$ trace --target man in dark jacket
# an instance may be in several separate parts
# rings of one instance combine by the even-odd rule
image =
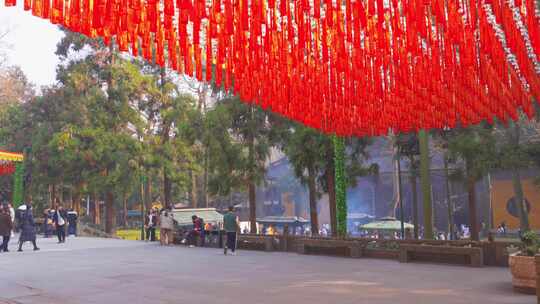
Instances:
[[[21,233],[19,239],[19,252],[23,251],[22,246],[24,242],[28,241],[32,242],[35,251],[39,250],[36,244],[36,232],[34,219],[32,213],[32,208],[31,203],[27,203],[18,208],[19,214],[18,220]]]
[[[72,209],[70,209],[67,213],[67,220],[69,225],[68,228],[68,236],[71,235],[77,236],[77,226],[78,216],[77,212]]]
[[[8,252],[8,245],[10,238],[13,226],[9,210],[5,208],[1,208],[3,209],[0,209],[0,234],[2,237],[2,243],[0,246],[0,252]]]
[[[53,218],[54,226],[55,224],[58,239],[58,243],[64,243],[65,241],[66,233],[65,228],[67,221],[67,213],[64,208],[60,205],[58,205],[54,214]]]
[[[145,218],[146,239],[152,242],[156,240],[156,236],[155,231],[158,223],[157,212],[153,209],[149,211],[149,212]]]
[[[227,240],[226,246],[224,246],[224,254],[227,255],[227,250],[230,249],[233,256],[236,254],[236,249],[237,231],[239,231],[238,217],[234,212],[234,207],[230,206],[227,213],[224,215],[223,222],[223,228],[226,232]]]

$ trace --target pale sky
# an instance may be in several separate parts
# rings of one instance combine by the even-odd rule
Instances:
[[[22,5],[23,1],[18,1],[18,6],[9,8],[5,7],[2,0],[0,7],[0,32],[3,32],[6,28],[10,30],[8,36],[2,41],[6,43],[10,46],[6,52],[8,56],[8,64],[20,66],[30,81],[38,86],[54,84],[56,75],[56,66],[58,62],[58,58],[54,53],[56,49],[56,45],[63,36],[62,32],[48,21],[31,15],[31,13],[23,10]]]

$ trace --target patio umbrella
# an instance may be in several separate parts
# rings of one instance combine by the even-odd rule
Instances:
[[[388,217],[386,218],[382,218],[377,221],[362,225],[360,228],[362,230],[387,230],[400,231],[401,229],[401,222],[394,218]],[[407,229],[413,229],[414,227],[415,226],[409,223],[404,223],[404,228]]]

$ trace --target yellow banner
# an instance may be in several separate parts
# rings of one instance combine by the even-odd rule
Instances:
[[[10,152],[0,151],[0,161],[6,161],[21,162],[25,159],[24,158],[23,154],[18,153],[14,153]]]

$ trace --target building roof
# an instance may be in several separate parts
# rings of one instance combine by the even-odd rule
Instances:
[[[203,219],[205,223],[209,223],[208,222],[216,224],[223,222],[223,216],[221,213],[217,212],[215,208],[198,208],[196,209],[173,209],[172,211],[174,219],[178,222],[178,225],[183,226],[192,225],[192,216],[195,215],[198,217]]]
[[[397,231],[401,230],[401,222],[398,220],[394,218],[388,217],[384,218],[382,218],[378,221],[375,221],[361,226],[360,229],[365,230],[388,230]],[[404,228],[406,229],[410,229],[414,228],[414,225],[405,222],[404,224]]]
[[[347,218],[348,219],[371,219],[375,218],[374,216],[364,213],[356,213],[352,212],[354,213],[348,213]]]
[[[257,218],[257,222],[259,223],[266,224],[305,224],[309,223],[309,221],[301,217],[293,216],[265,216],[267,217]]]

